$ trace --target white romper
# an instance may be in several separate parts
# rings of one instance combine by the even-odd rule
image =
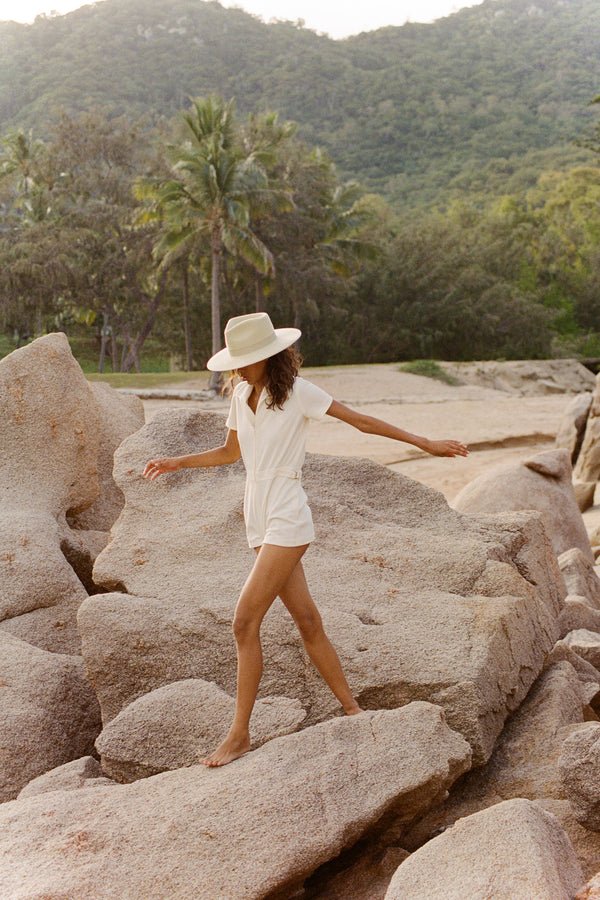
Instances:
[[[310,543],[314,538],[312,517],[300,479],[305,456],[306,430],[309,419],[318,420],[324,417],[332,402],[332,396],[298,376],[283,408],[267,408],[268,392],[263,388],[254,414],[247,402],[252,390],[252,385],[242,382],[235,386],[226,427],[236,431],[247,475],[244,502],[244,515],[249,546],[254,548],[266,543],[282,546],[299,546]]]

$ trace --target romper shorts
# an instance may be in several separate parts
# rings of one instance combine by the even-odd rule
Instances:
[[[259,547],[264,543],[287,547],[303,546],[312,542],[315,536],[311,512],[307,502],[307,497],[301,485],[300,472],[281,468],[267,472],[259,472],[247,476],[244,500],[244,513],[248,543],[251,548]]]

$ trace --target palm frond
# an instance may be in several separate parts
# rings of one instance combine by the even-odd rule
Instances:
[[[166,269],[185,254],[189,252],[194,242],[197,233],[195,228],[187,227],[177,231],[168,231],[163,234],[153,250],[153,256],[157,259],[161,260],[160,266],[161,270]]]
[[[288,212],[296,208],[291,191],[266,188],[265,189],[253,190],[247,194],[248,201],[252,214],[258,215],[274,212]]]
[[[274,275],[274,259],[272,253],[260,239],[250,231],[239,227],[228,221],[222,235],[224,244],[229,252],[238,254],[261,273],[270,275]]]
[[[235,226],[241,229],[246,229],[248,228],[250,216],[249,215],[248,205],[240,199],[232,199],[234,198],[228,200],[226,207],[226,216],[227,220],[235,224]]]

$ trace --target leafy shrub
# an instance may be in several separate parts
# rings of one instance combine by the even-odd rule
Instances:
[[[423,359],[419,359],[404,364],[399,367],[400,371],[421,376],[433,378],[441,381],[449,385],[455,386],[460,384],[459,380],[444,370],[435,360]]]

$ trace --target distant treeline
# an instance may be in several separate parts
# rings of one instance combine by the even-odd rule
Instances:
[[[572,143],[590,118],[589,102],[600,90],[600,4],[595,0],[490,0],[432,24],[385,28],[337,42],[290,22],[265,23],[239,9],[224,9],[219,3],[196,0],[106,0],[64,16],[39,17],[32,26],[0,22],[0,133],[10,128],[33,128],[39,138],[63,108],[72,116],[99,106],[111,117],[149,115],[154,123],[170,119],[194,97],[212,94],[234,98],[241,115],[273,108],[299,124],[299,136],[308,146],[325,148],[344,178],[356,178],[391,202],[398,213],[464,198],[467,193],[479,200],[534,188],[541,171],[589,163],[589,156]]]
[[[215,319],[266,308],[277,325],[298,325],[304,331],[302,350],[309,364],[379,362],[425,358],[465,359],[547,357],[556,354],[600,355],[600,169],[594,165],[544,173],[530,189],[480,205],[458,200],[445,210],[401,218],[383,198],[342,180],[327,154],[302,143],[293,124],[273,113],[237,114],[233,104],[209,97],[197,99],[173,127],[94,111],[75,116],[64,114],[39,137],[17,129],[4,135],[0,157],[0,330],[20,341],[60,327],[70,335],[88,335],[102,361],[116,369],[132,369],[152,350],[179,355],[188,368],[201,368],[221,335]]]

